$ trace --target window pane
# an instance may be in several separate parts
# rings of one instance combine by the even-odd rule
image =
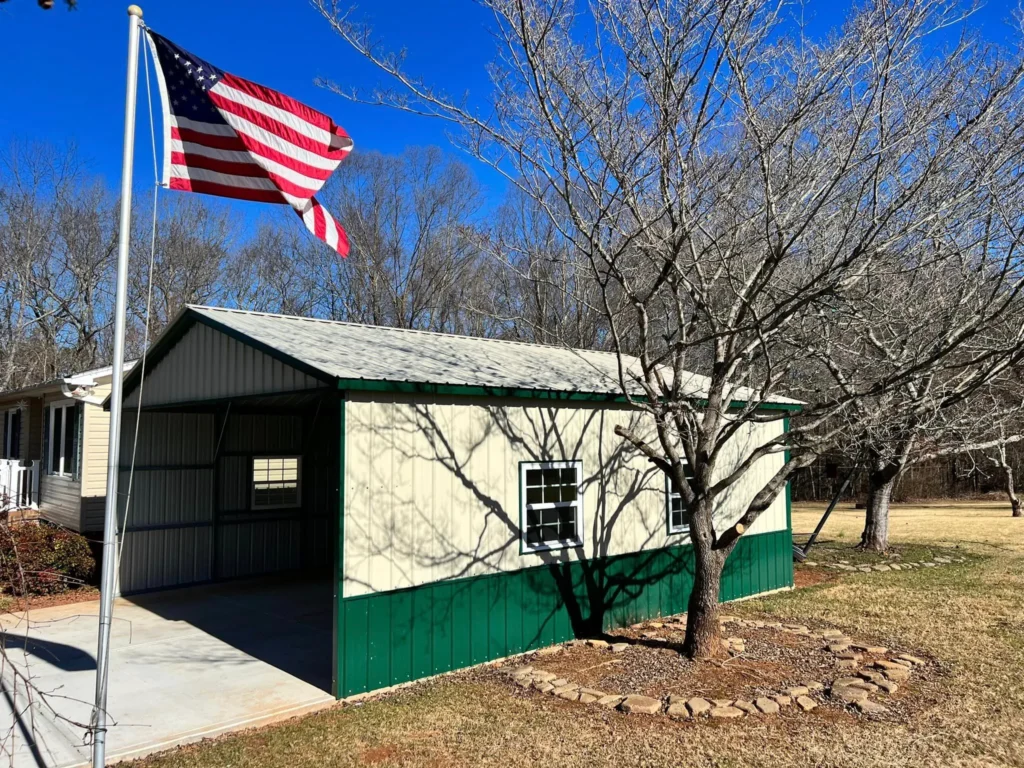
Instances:
[[[64,410],[64,431],[65,435],[64,448],[64,473],[69,475],[76,474],[77,465],[77,437],[78,427],[77,410],[75,406],[67,406]]]
[[[11,420],[10,435],[10,449],[9,458],[20,458],[21,427],[22,413],[20,409],[13,412]]]
[[[530,527],[539,525],[541,521],[541,514],[540,510],[532,509],[528,509],[526,514],[527,526]]]
[[[574,517],[559,524],[559,538],[564,541],[576,540],[576,530],[575,519]]]
[[[50,442],[50,469],[51,473],[56,473],[60,472],[60,463],[62,436],[63,430],[62,431],[64,408],[54,408],[51,412],[51,422],[52,436]]]
[[[546,485],[544,488],[544,501],[547,503],[558,503],[561,499],[560,485]]]
[[[543,480],[546,485],[558,485],[560,478],[560,471],[557,469],[545,469],[543,472]]]
[[[548,508],[543,510],[542,515],[542,522],[545,524],[557,524],[560,519],[560,510],[557,508]]]
[[[536,488],[527,488],[526,495],[527,504],[538,504],[543,502],[543,488],[538,487]]]
[[[575,485],[577,482],[577,471],[575,467],[569,467],[561,469],[561,484],[571,484]]]
[[[541,536],[541,532],[539,528],[527,529],[526,538],[527,544],[531,546],[535,546],[543,543]]]
[[[530,486],[539,486],[542,482],[542,471],[538,469],[530,469],[526,471],[526,483]]]
[[[542,541],[547,542],[556,542],[559,540],[558,525],[544,525],[539,528]]]
[[[577,489],[575,485],[562,486],[561,493],[561,501],[568,502],[576,501],[577,497]]]

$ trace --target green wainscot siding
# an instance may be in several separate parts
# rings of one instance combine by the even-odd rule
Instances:
[[[431,583],[419,587],[342,599],[338,618],[336,695],[342,698],[532,650],[645,620],[684,612],[693,582],[693,557],[690,545],[639,553],[531,568],[514,572]],[[789,530],[742,537],[725,565],[721,595],[723,602],[793,585],[794,578]]]

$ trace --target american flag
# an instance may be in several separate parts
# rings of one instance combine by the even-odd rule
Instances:
[[[349,252],[347,233],[313,197],[354,145],[348,135],[327,116],[279,92],[222,71],[148,29],[147,36],[154,56],[163,105],[164,127],[164,159],[163,184],[169,188],[247,200],[290,205],[297,212],[309,230],[344,257]]]

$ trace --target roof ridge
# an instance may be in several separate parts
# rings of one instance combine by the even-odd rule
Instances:
[[[194,304],[188,304],[189,308],[194,309],[274,318],[352,327],[366,329],[366,328],[405,333],[447,338],[467,339],[476,341],[577,352],[616,356],[617,353],[606,350],[598,350],[557,345],[495,338],[398,327],[377,325],[294,315]],[[634,355],[622,355],[626,358],[635,359]]]

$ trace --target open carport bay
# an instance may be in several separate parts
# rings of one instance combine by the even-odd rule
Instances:
[[[120,599],[115,604],[112,638],[109,708],[113,724],[108,735],[108,760],[134,756],[243,727],[270,722],[331,704],[332,584],[327,579],[276,577],[189,588]],[[27,712],[24,685],[15,682],[14,668],[3,670],[0,722],[14,722],[15,766],[69,766],[88,762],[90,755],[82,725],[88,722],[94,692],[98,602],[48,608],[0,618],[9,660],[31,679],[55,714],[39,703]]]

